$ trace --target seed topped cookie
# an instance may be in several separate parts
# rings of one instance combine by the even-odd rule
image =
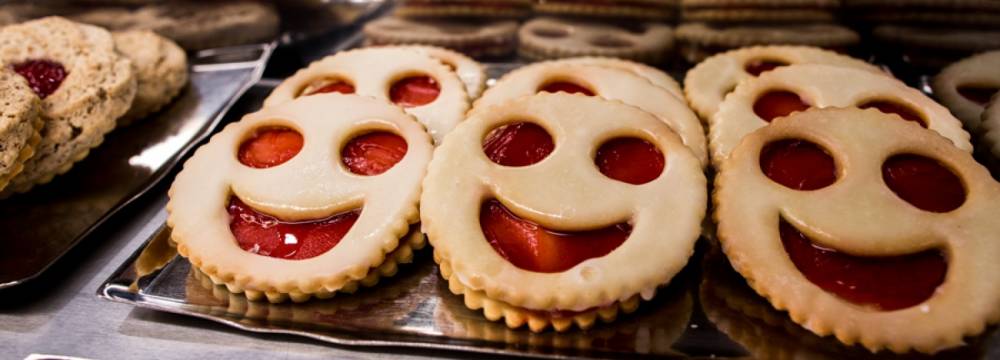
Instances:
[[[135,67],[138,84],[137,94],[128,113],[118,120],[118,125],[125,125],[156,112],[178,95],[188,81],[187,57],[185,51],[174,42],[151,31],[126,31],[113,34],[117,50],[130,59]]]
[[[39,132],[43,123],[40,116],[41,102],[24,79],[9,69],[5,67],[0,69],[0,90],[4,97],[4,101],[0,103],[0,192],[6,187],[11,179],[22,171],[24,163],[35,153],[35,148],[40,140]]]
[[[32,89],[42,100],[42,114],[45,124],[36,153],[25,165],[25,170],[12,180],[5,193],[26,191],[35,185],[48,182],[55,176],[69,170],[74,163],[84,158],[91,149],[102,142],[105,134],[115,127],[116,119],[126,113],[136,93],[136,78],[130,61],[117,52],[111,34],[98,27],[79,24],[57,17],[48,17],[0,29],[0,60],[12,67],[16,73],[25,78]]]

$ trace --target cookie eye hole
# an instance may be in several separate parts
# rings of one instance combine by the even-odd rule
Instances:
[[[255,130],[252,135],[240,144],[237,157],[240,163],[249,167],[260,169],[274,167],[286,162],[296,156],[302,148],[304,143],[303,136],[295,130],[285,127],[266,127]]]
[[[318,79],[311,82],[301,91],[299,96],[306,96],[324,93],[332,93],[351,94],[355,93],[355,87],[348,81],[337,78],[328,77],[326,78]]]
[[[56,91],[67,76],[69,75],[61,63],[49,60],[33,59],[12,65],[14,71],[26,79],[30,87],[40,98],[44,99]]]
[[[569,81],[555,80],[547,83],[539,88],[537,92],[545,92],[552,93],[563,92],[571,94],[579,93],[588,96],[595,96],[595,92],[586,87]]]
[[[588,42],[592,45],[599,47],[610,48],[620,48],[629,47],[633,45],[633,43],[626,39],[619,37],[607,35],[601,35],[589,39]]]
[[[389,96],[391,101],[395,104],[405,108],[420,106],[428,104],[434,101],[439,95],[441,90],[437,81],[432,77],[425,75],[418,75],[404,78],[397,81],[391,86]]]
[[[403,158],[407,152],[408,146],[406,141],[401,136],[385,131],[377,131],[359,135],[347,142],[341,150],[342,163],[354,174],[369,176],[381,174],[389,170]]]
[[[966,99],[982,106],[986,106],[990,101],[993,95],[998,92],[998,88],[989,86],[979,85],[963,85],[956,88],[957,92]]]
[[[569,36],[569,32],[563,29],[555,28],[537,28],[533,30],[532,29],[532,33],[537,36],[545,38],[563,38]]]
[[[745,64],[744,69],[746,72],[754,76],[758,76],[762,73],[773,70],[779,67],[788,66],[789,64],[783,61],[773,60],[760,59],[756,60],[750,61]]]
[[[753,106],[754,113],[762,119],[769,122],[776,118],[789,115],[794,112],[803,111],[808,109],[812,106],[805,102],[794,92],[783,90],[775,90],[765,93],[757,98]]]
[[[600,146],[596,152],[595,163],[600,171],[605,175],[613,179],[636,185],[645,184],[659,177],[664,168],[665,162],[662,152],[654,145],[648,141],[632,137],[625,137],[611,139]]]
[[[919,115],[920,114],[909,107],[895,102],[882,100],[874,100],[863,103],[857,107],[864,109],[874,108],[886,114],[894,114],[898,115],[905,120],[915,122],[926,128],[927,126],[923,118]]]
[[[934,159],[914,154],[899,154],[891,157],[884,162],[882,166],[883,179],[887,186],[898,196],[912,205],[923,210],[932,212],[943,213],[957,209],[963,204],[966,198],[966,191],[960,178],[952,171]]]
[[[836,180],[836,165],[833,159],[826,150],[814,143],[799,139],[786,139],[767,144],[761,151],[759,162],[762,172],[770,179],[786,187],[796,190],[817,190],[833,184]]]
[[[554,143],[550,134],[543,128],[536,124],[528,122],[516,122],[495,128],[486,136],[482,146],[484,152],[489,159],[499,165],[516,167],[532,165],[542,160],[554,150]]]

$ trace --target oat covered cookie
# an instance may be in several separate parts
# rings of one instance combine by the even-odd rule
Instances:
[[[0,68],[0,92],[4,97],[4,101],[0,105],[0,192],[6,187],[11,179],[22,171],[24,163],[35,153],[35,148],[40,140],[39,132],[43,123],[40,116],[41,108],[41,99],[33,93],[27,82],[21,77],[8,68]]]
[[[25,165],[25,171],[13,179],[4,193],[23,192],[38,184],[48,183],[54,176],[67,172],[74,163],[84,158],[91,149],[102,142],[105,134],[115,127],[116,119],[126,113],[136,93],[136,77],[130,61],[117,52],[111,34],[98,27],[80,24],[58,17],[48,17],[0,29],[0,59],[28,81],[29,85],[42,100],[42,116],[45,122],[36,154]]]
[[[138,83],[138,88],[136,96],[129,111],[122,117],[118,119],[118,125],[125,125],[158,111],[180,93],[188,81],[187,57],[185,51],[174,42],[151,31],[145,30],[134,30],[114,33],[115,44],[118,51],[131,60],[135,69]]]

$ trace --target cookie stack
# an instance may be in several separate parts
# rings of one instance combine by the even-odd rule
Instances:
[[[664,24],[652,22],[623,25],[619,23],[595,22],[576,19],[565,19],[549,17],[540,17],[532,20],[524,24],[519,31],[520,44],[519,53],[522,57],[531,60],[543,60],[585,56],[597,56],[618,58],[654,64],[659,64],[665,61],[673,48],[674,41],[672,28]]]
[[[677,0],[613,0],[601,1],[579,0],[537,0],[534,5],[535,12],[539,14],[578,17],[592,17],[618,19],[632,19],[652,21],[669,21],[675,17],[677,5]]]
[[[677,36],[683,57],[689,62],[696,63],[716,53],[747,46],[760,45],[806,45],[838,50],[844,50],[858,43],[859,37],[854,31],[835,23],[836,13],[840,6],[840,0],[681,0],[683,24],[678,27]]]

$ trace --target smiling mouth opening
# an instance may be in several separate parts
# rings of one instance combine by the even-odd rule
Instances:
[[[230,229],[240,247],[245,251],[263,256],[292,260],[300,260],[312,258],[323,254],[335,247],[352,227],[361,214],[361,208],[318,219],[298,221],[283,221],[274,216],[257,211],[233,195],[226,208],[230,218]]]
[[[852,303],[870,307],[880,311],[891,311],[915,306],[929,299],[943,282],[947,271],[947,261],[941,250],[933,249],[910,254],[890,256],[856,256],[818,245],[788,222],[781,218],[779,226],[780,237],[786,252],[798,270],[811,282],[824,290]]]

